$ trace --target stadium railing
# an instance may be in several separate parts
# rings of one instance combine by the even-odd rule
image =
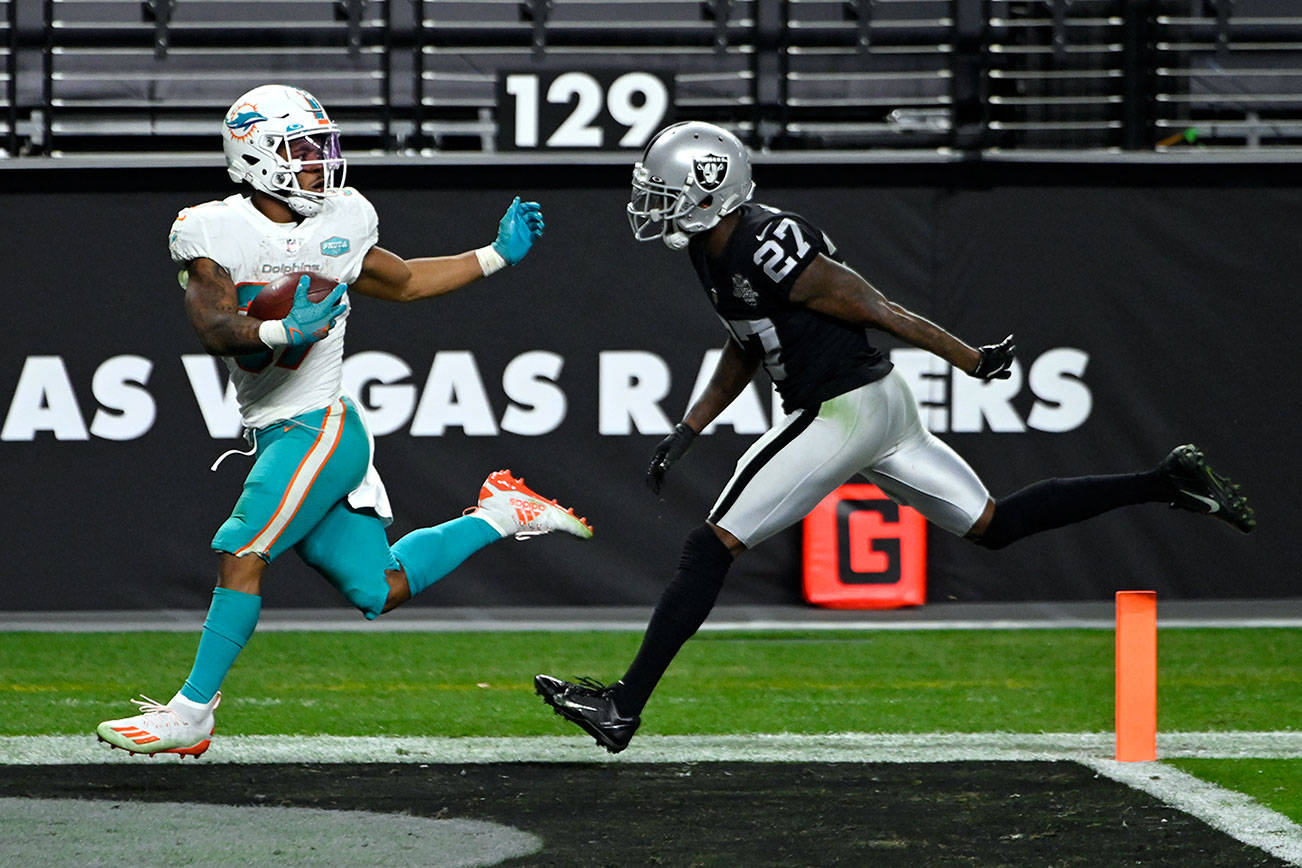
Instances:
[[[0,110],[0,139],[5,145],[0,150],[0,157],[18,153],[18,127],[17,66],[18,50],[17,46],[18,30],[16,20],[17,9],[13,0],[0,0],[0,9],[3,13],[0,17],[0,51],[4,61],[0,68],[0,84],[4,84],[0,96]]]
[[[1199,149],[1258,153],[1302,146],[1302,4],[1290,0],[264,0],[2,0],[0,147],[10,156],[186,152],[211,154],[215,116],[240,93],[268,80],[305,84],[348,127],[350,152],[377,155],[485,154],[502,147],[502,76],[508,72],[643,70],[672,83],[673,115],[720,122],[766,153],[912,153],[1091,152],[1100,155]]]
[[[497,127],[496,87],[500,72],[533,68],[590,70],[634,68],[674,78],[677,110],[701,119],[721,121],[742,130],[750,128],[749,110],[754,104],[754,0],[719,2],[696,0],[644,0],[616,3],[587,0],[475,0],[471,2],[415,1],[417,13],[414,125],[418,145],[453,150],[493,150]]]
[[[351,117],[351,133],[378,150],[388,143],[389,85],[386,3],[325,3],[303,0],[244,3],[231,0],[148,0],[132,3],[97,0],[46,0],[44,7],[43,93],[39,128],[33,131],[39,151],[49,154],[91,151],[201,150],[212,139],[213,117],[224,112],[235,96],[261,83],[310,75],[320,91],[319,99]]]

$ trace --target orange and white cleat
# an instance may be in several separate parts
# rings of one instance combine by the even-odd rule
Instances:
[[[483,518],[502,535],[522,539],[559,530],[583,539],[592,538],[594,531],[586,520],[555,501],[542,497],[527,487],[522,479],[515,478],[509,470],[503,469],[490,474],[481,487],[477,506],[467,510],[466,514]]]
[[[209,747],[211,736],[215,730],[213,713],[222,698],[219,691],[209,704],[197,703],[184,697],[179,693],[165,706],[143,695],[141,700],[130,700],[139,707],[141,714],[123,719],[105,721],[99,724],[96,731],[99,740],[134,754],[154,755],[160,753],[171,753],[199,758]]]

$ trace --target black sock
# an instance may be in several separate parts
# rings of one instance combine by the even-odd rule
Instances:
[[[1171,496],[1170,485],[1158,469],[1140,473],[1044,480],[1033,484],[997,502],[991,522],[983,535],[975,541],[984,547],[998,549],[1029,535],[1079,522],[1122,506],[1152,502],[1168,502]]]
[[[638,653],[625,675],[614,687],[615,706],[622,715],[639,715],[657,684],[682,645],[697,631],[713,607],[733,559],[728,549],[708,526],[703,525],[689,534],[683,548],[677,572],[663,592],[651,618]]]

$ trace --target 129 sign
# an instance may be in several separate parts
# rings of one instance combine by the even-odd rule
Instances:
[[[672,80],[642,71],[594,73],[570,71],[505,73],[497,81],[498,145],[499,150],[548,149],[608,149],[639,148],[669,120],[673,105]]]

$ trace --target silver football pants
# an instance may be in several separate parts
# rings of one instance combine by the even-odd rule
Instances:
[[[806,408],[785,417],[746,450],[711,511],[710,521],[750,547],[801,520],[828,494],[859,472],[897,503],[915,508],[929,520],[954,535],[965,535],[982,514],[990,495],[978,476],[960,456],[922,426],[914,397],[903,377],[894,370],[884,378],[824,402],[816,411]]]

